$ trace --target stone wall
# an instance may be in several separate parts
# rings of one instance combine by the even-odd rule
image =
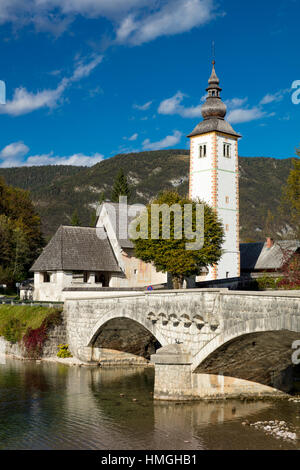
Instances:
[[[66,325],[64,317],[61,324],[56,326],[51,327],[48,331],[48,338],[44,344],[42,357],[56,357],[58,350],[58,345],[66,343],[67,338]],[[7,341],[2,337],[0,337],[0,344],[1,352],[7,355],[18,358],[23,359],[27,358],[26,351],[22,343],[13,344]]]

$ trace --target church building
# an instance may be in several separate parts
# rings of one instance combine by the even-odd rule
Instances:
[[[167,286],[167,274],[158,273],[152,264],[146,264],[135,258],[133,243],[128,239],[120,239],[118,223],[126,217],[126,226],[130,223],[127,212],[122,216],[120,205],[107,202],[102,204],[96,228],[61,226],[32,267],[34,274],[34,300],[64,301],[68,296],[90,297],[111,288],[119,289],[155,287]],[[207,90],[207,98],[202,107],[203,121],[199,123],[190,135],[190,160],[189,195],[191,199],[205,201],[214,208],[223,224],[225,233],[224,253],[219,263],[203,273],[197,280],[205,281],[240,277],[239,208],[238,140],[240,136],[225,119],[227,106],[221,100],[221,90],[213,61],[213,67]],[[112,214],[118,215],[115,219]]]

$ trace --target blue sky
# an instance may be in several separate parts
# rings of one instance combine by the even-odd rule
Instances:
[[[252,1],[226,0],[25,0],[0,0],[0,27],[1,79],[7,83],[7,104],[0,106],[0,167],[65,163],[89,166],[118,153],[171,148],[188,148],[187,135],[202,118],[200,109],[211,68],[211,42],[216,42],[216,69],[223,88],[222,97],[228,107],[227,117],[235,129],[243,135],[240,145],[240,156],[261,156],[283,158],[294,156],[296,146],[300,144],[300,106],[292,103],[292,83],[300,78],[299,30],[300,2],[296,0]]]

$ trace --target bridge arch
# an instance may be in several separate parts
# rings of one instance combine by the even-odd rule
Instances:
[[[138,315],[134,315],[131,311],[122,310],[122,312],[118,313],[114,310],[110,311],[103,315],[101,317],[95,325],[92,330],[88,338],[87,343],[87,347],[93,347],[94,343],[98,336],[102,328],[112,320],[121,319],[127,319],[132,321],[136,323],[144,328],[163,346],[167,345],[168,343],[167,339],[155,325],[154,323],[145,316]],[[150,313],[149,314],[149,318],[151,318]]]
[[[223,331],[217,335],[210,341],[193,357],[192,369],[193,373],[203,361],[225,344],[248,334],[285,331],[291,331],[296,333],[300,333],[300,324],[297,315],[293,317],[287,316],[283,313],[280,315],[255,319],[251,318],[245,321],[240,321],[227,328],[225,322]]]

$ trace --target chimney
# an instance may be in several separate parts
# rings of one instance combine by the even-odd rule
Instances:
[[[274,240],[272,238],[268,237],[266,240],[268,250],[269,249],[271,249],[274,245]]]

